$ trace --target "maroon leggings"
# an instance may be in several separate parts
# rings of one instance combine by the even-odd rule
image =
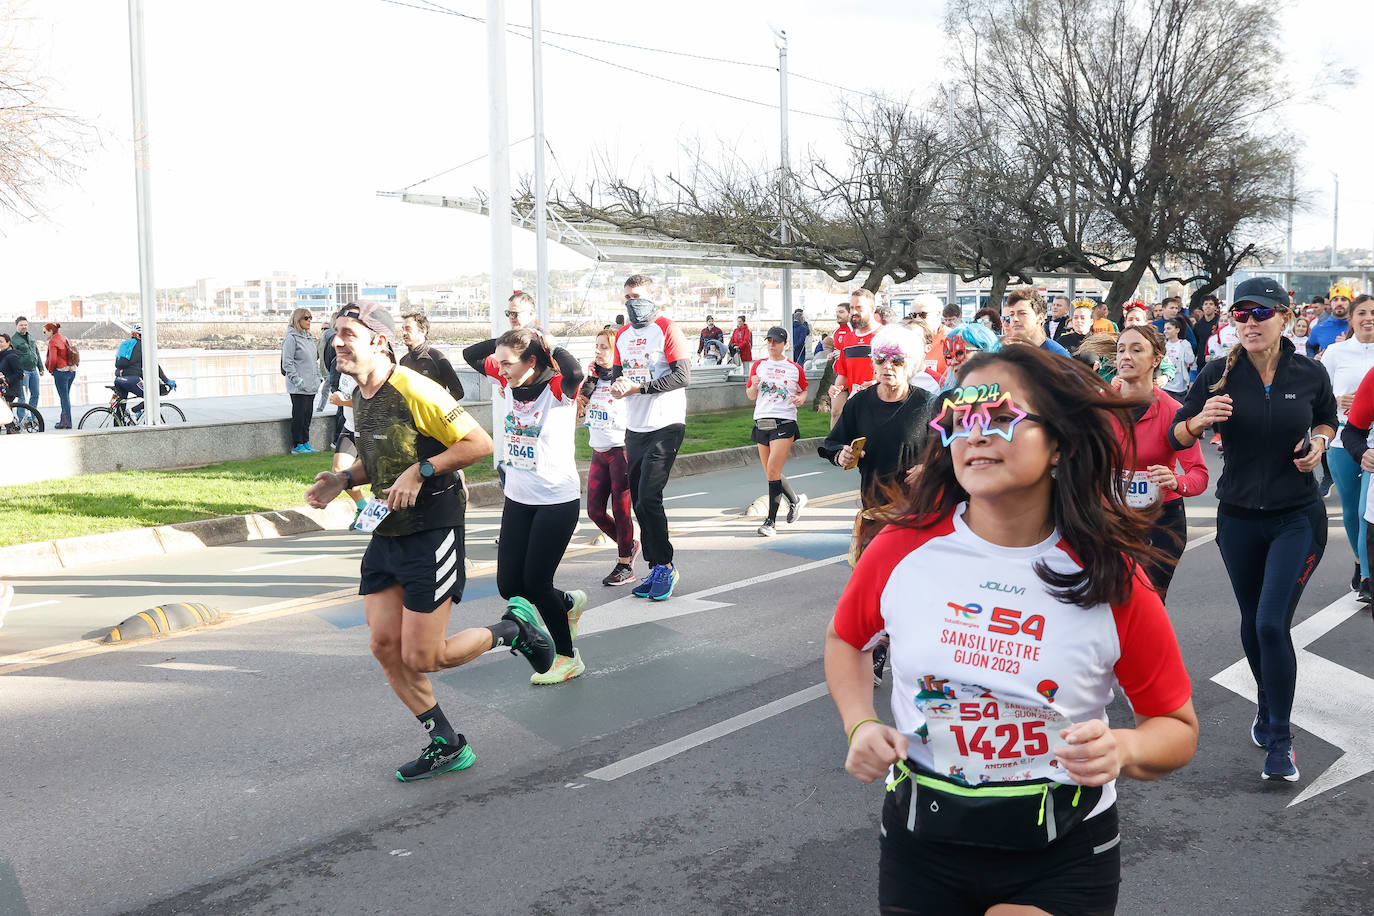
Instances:
[[[620,557],[632,556],[634,548],[634,525],[628,476],[628,464],[625,447],[614,447],[604,451],[593,450],[587,486],[587,514],[603,533],[615,539]],[[614,515],[614,521],[607,509],[608,503]]]

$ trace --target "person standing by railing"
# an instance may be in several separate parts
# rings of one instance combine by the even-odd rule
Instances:
[[[23,392],[18,392],[18,399],[37,406],[40,398],[40,376],[44,373],[45,369],[36,343],[29,334],[29,322],[25,316],[19,316],[15,322],[15,331],[11,338],[11,344],[18,356],[23,374],[23,382],[28,394],[27,400],[23,396]],[[16,415],[21,422],[24,418],[27,411],[19,411]],[[11,392],[11,398],[16,394]]]
[[[316,451],[309,443],[311,414],[314,396],[322,380],[316,354],[315,338],[310,332],[312,317],[310,310],[302,307],[293,311],[282,347],[281,371],[285,378],[292,405],[291,423],[292,453],[312,453]]]

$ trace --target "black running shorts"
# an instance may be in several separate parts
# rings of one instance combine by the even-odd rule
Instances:
[[[774,421],[776,425],[769,429],[763,429],[759,428],[757,419],[751,433],[751,439],[755,444],[767,446],[774,440],[788,438],[796,439],[800,437],[800,431],[797,422],[793,420],[778,419]]]
[[[355,440],[355,433],[343,428],[339,434],[335,441],[333,450],[337,454],[346,454],[356,459],[358,456],[358,451]]]
[[[1120,842],[1116,805],[1085,821],[1043,850],[1011,851],[920,840],[906,829],[906,816],[890,791],[883,807],[878,899],[883,912],[920,914],[924,916],[981,916],[995,904],[1002,903],[1037,907],[1055,916],[1106,916],[1115,912],[1121,875]]]
[[[362,559],[359,595],[375,594],[398,583],[403,587],[405,609],[421,613],[430,613],[450,597],[455,602],[460,601],[465,583],[465,560],[463,527],[424,530],[407,535],[387,536],[374,535]]]

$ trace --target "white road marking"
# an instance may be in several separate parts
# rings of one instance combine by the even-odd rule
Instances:
[[[1367,724],[1374,718],[1374,680],[1307,651],[1306,647],[1360,611],[1363,606],[1351,595],[1346,595],[1294,627],[1292,633],[1298,664],[1298,675],[1291,722],[1342,751],[1342,755],[1289,803],[1291,807],[1374,771],[1374,733]],[[1256,687],[1247,660],[1243,658],[1213,677],[1213,681],[1252,701],[1256,701]]]
[[[614,630],[645,623],[660,621],[730,606],[729,603],[705,600],[712,596],[745,588],[765,582],[834,564],[848,556],[843,554],[821,560],[784,568],[738,581],[726,583],[684,595],[677,595],[665,601],[656,601],[628,596],[589,609],[579,623],[579,637]]]
[[[243,669],[236,666],[188,662],[179,662],[172,661],[168,662],[140,665],[143,667],[182,671],[237,671],[245,673],[260,673],[255,669]]]
[[[11,606],[7,612],[12,612],[45,606],[60,604],[59,600],[54,599],[52,600],[47,600],[18,605]]]
[[[700,492],[696,492],[665,497],[664,496],[663,501],[668,501],[693,497],[707,495],[707,491],[702,491]]]
[[[812,476],[817,476],[827,472],[815,471],[801,474],[789,474],[785,475],[789,481]]]
[[[317,560],[326,559],[326,555],[312,555],[310,556],[300,557],[243,567],[231,570],[236,573],[246,572]]]
[[[611,781],[664,761],[672,757],[802,705],[827,694],[827,686],[822,683],[810,687],[674,740],[626,758],[588,773],[586,777],[604,781]]]
[[[1196,547],[1214,541],[1216,537],[1215,531],[1208,534],[1199,536],[1188,541],[1184,549],[1184,553]]]

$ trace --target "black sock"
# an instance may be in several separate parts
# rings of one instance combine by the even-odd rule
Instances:
[[[509,620],[502,620],[486,628],[492,633],[493,648],[511,645],[520,632],[516,622]]]
[[[771,525],[775,523],[782,495],[782,482],[777,480],[768,480],[769,494],[769,510],[767,519],[767,523]]]
[[[458,737],[437,703],[432,708],[415,716],[432,738],[441,738],[450,745],[457,745]]]
[[[796,494],[785,476],[780,479],[781,492],[791,504],[795,504],[797,500]]]

